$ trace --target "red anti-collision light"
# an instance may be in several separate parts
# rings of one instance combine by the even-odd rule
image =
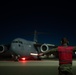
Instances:
[[[25,61],[27,59],[24,57],[20,59],[24,60],[22,61]]]

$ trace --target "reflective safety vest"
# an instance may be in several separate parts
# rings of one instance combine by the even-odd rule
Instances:
[[[72,46],[65,47],[63,46],[58,46],[58,50],[59,60],[59,64],[72,64],[72,60],[73,48]]]

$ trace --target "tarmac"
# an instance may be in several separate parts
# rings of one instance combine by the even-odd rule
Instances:
[[[39,61],[21,61],[17,62],[11,61],[0,61],[0,75],[58,75],[58,67],[59,63],[58,65],[59,62],[56,60],[43,60]],[[76,75],[76,60],[73,61],[73,65],[72,69],[73,71],[72,70],[73,74],[74,75]]]

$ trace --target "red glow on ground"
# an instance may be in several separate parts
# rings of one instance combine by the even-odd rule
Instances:
[[[18,61],[24,64],[27,62],[25,61]]]
[[[22,57],[19,59],[19,63],[20,62],[24,63],[31,60],[35,60],[37,59],[32,56],[27,56],[26,57]]]
[[[26,62],[26,58],[24,57],[22,57],[19,61],[19,62],[24,63]]]

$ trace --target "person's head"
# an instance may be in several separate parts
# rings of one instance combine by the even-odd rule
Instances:
[[[61,39],[61,44],[64,45],[68,45],[69,43],[68,39],[65,37]]]

